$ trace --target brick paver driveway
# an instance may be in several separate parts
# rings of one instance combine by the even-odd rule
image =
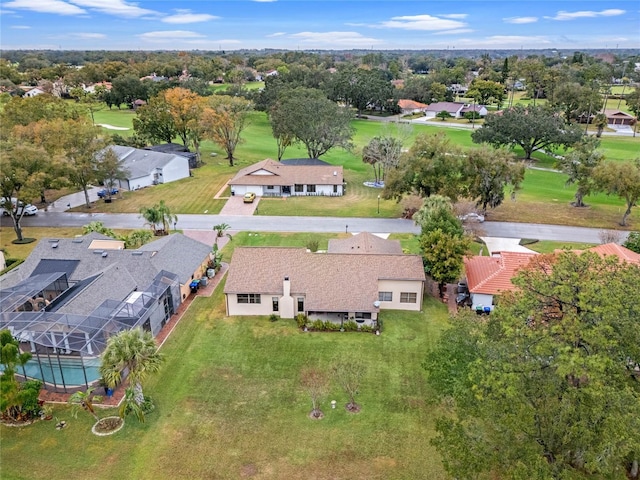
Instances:
[[[249,216],[253,215],[257,207],[261,197],[256,197],[253,203],[243,203],[243,196],[238,195],[229,197],[225,205],[221,210],[220,215],[240,215]]]

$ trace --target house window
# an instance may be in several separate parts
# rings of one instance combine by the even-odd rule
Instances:
[[[355,312],[355,318],[358,319],[371,319],[371,313],[369,312]]]
[[[274,186],[270,185],[269,184],[266,188],[268,189],[266,190],[273,190],[274,188]]]
[[[337,185],[333,185],[333,193],[338,193],[338,187]]]
[[[279,310],[279,298],[277,297],[272,297],[272,308],[273,312],[278,312]]]
[[[295,192],[298,193],[303,193],[304,191],[304,185],[299,184],[295,184],[294,189]]]
[[[417,301],[417,294],[413,292],[401,292],[400,297],[400,303],[416,303]]]
[[[392,292],[379,292],[379,301],[391,302],[393,298]]]
[[[302,297],[298,297],[297,300],[297,308],[298,312],[304,312],[304,298]]]
[[[316,185],[308,185],[306,186],[307,190],[307,193],[315,193],[316,191]]]
[[[260,294],[238,294],[237,297],[237,303],[242,304],[260,304],[261,302],[261,298]]]

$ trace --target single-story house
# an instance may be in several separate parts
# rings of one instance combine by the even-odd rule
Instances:
[[[465,87],[467,86],[461,84],[455,83],[447,87],[447,90],[451,91],[454,95],[464,95],[468,91],[468,87]]]
[[[607,118],[607,125],[633,125],[637,119],[634,116],[620,110],[614,109],[606,109],[604,112]]]
[[[349,253],[312,253],[303,248],[259,247],[241,247],[235,249],[230,265],[225,290],[227,315],[268,315],[275,314],[283,318],[293,318],[298,314],[305,314],[311,319],[319,319],[337,322],[352,319],[360,323],[371,323],[377,320],[380,310],[393,309],[419,311],[422,305],[425,277],[424,269],[421,257],[417,255],[374,253],[353,254]]]
[[[464,268],[471,300],[471,306],[473,310],[488,311],[493,310],[495,296],[504,291],[511,291],[516,289],[511,280],[520,269],[528,265],[532,258],[538,254],[533,253],[499,252],[491,256],[484,256],[464,257]]]
[[[327,253],[358,254],[383,254],[402,255],[403,251],[399,240],[388,240],[367,232],[362,232],[348,238],[342,239],[329,239]]]
[[[167,183],[185,178],[190,177],[189,159],[176,153],[165,153],[125,146],[110,146],[122,163],[122,167],[128,171],[127,179],[118,181],[120,188],[128,190],[134,190],[158,184]]]
[[[161,144],[144,147],[145,150],[151,150],[157,152],[167,153],[179,155],[184,157],[189,160],[189,168],[193,169],[200,167],[198,156],[195,152],[191,152],[187,147],[182,144],[172,143],[164,143],[166,144]]]
[[[424,113],[429,105],[422,103],[412,100],[408,99],[400,99],[398,102],[398,106],[400,107],[402,114]]]
[[[46,93],[45,91],[37,87],[33,87],[25,91],[24,96],[27,97],[33,97]]]
[[[109,337],[123,330],[140,327],[156,336],[190,292],[189,285],[194,278],[201,279],[210,259],[211,247],[181,234],[173,234],[152,242],[136,250],[124,250],[122,242],[97,233],[92,233],[81,237],[42,239],[22,264],[0,277],[0,329],[9,329],[21,343],[21,349],[33,353],[33,359],[17,372],[25,376],[43,380],[46,388],[56,390],[86,388],[99,379],[99,357]]]
[[[267,159],[242,169],[228,182],[233,195],[243,195],[248,192],[254,193],[258,196],[342,196],[344,191],[343,166],[334,166],[317,159],[307,159],[303,162],[295,162],[291,163],[275,161],[271,159]]]
[[[499,252],[491,256],[478,256],[464,259],[464,267],[473,310],[484,309],[493,310],[495,296],[505,291],[512,291],[516,289],[511,280],[520,269],[527,266],[536,253],[506,252]],[[640,255],[624,247],[614,243],[610,243],[597,246],[584,251],[594,252],[603,257],[614,255],[624,262],[640,265]]]
[[[437,102],[429,105],[425,111],[425,116],[428,118],[435,118],[437,114],[443,111],[447,111],[453,118],[463,118],[466,112],[475,111],[482,117],[486,116],[488,112],[487,108],[483,105],[473,104],[469,104],[461,102]]]

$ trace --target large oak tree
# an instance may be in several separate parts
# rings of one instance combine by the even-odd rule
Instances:
[[[479,321],[476,316],[456,319],[424,361],[430,383],[438,397],[453,407],[451,414],[437,419],[435,444],[449,473],[459,479],[517,478],[534,480],[612,478],[637,478],[637,461],[640,455],[640,384],[638,377],[640,363],[640,330],[636,324],[640,314],[640,267],[620,262],[616,256],[602,258],[592,253],[563,253],[553,256],[539,256],[513,280],[520,290],[513,294],[503,294],[488,321]]]

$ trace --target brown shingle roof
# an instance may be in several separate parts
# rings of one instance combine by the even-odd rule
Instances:
[[[267,159],[240,170],[232,179],[228,184],[233,185],[281,185],[289,186],[297,184],[336,185],[343,185],[343,167],[330,165],[286,165],[271,159]]]
[[[343,239],[330,239],[328,243],[328,253],[347,254],[402,254],[403,252],[399,241],[395,240],[386,240],[367,232],[363,232],[349,238]]]
[[[283,277],[289,276],[292,296],[305,295],[306,301],[306,309],[310,311],[375,311],[373,304],[378,298],[378,279],[425,281],[425,276],[422,261],[418,255],[355,255],[307,252],[305,248],[273,247],[239,247],[234,250],[224,293],[258,293],[268,295],[283,295]]]
[[[473,293],[492,294],[496,294],[502,291],[510,291],[516,288],[511,282],[517,271],[528,264],[535,254],[508,252],[501,252],[499,256],[494,256],[488,257],[478,256],[470,258],[465,258],[464,262],[469,291]]]

